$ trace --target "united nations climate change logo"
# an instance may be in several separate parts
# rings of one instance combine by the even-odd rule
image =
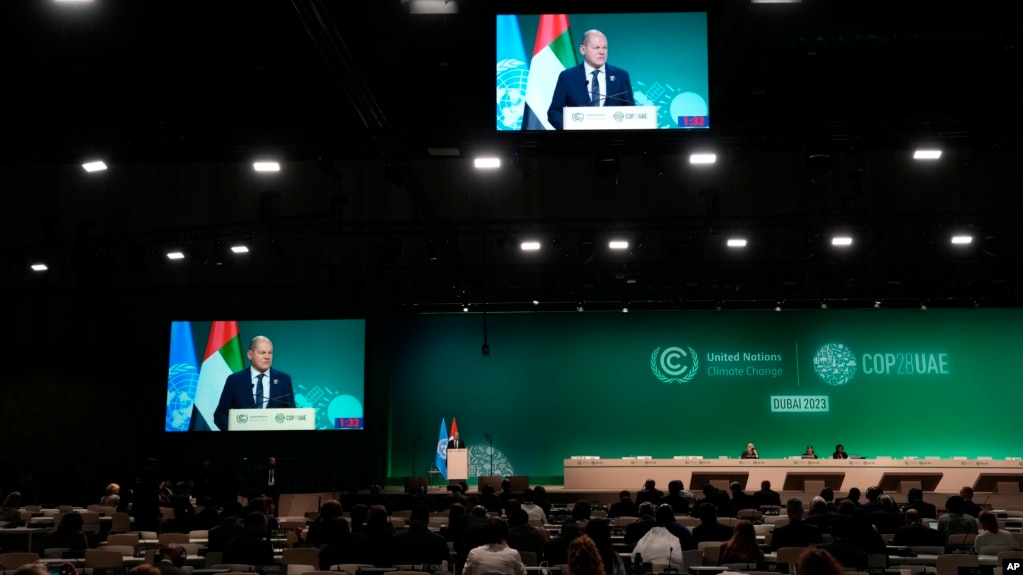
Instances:
[[[660,346],[651,353],[650,366],[653,373],[663,383],[687,383],[696,375],[699,365],[697,352],[691,347],[684,349],[677,347],[668,347],[662,352]]]
[[[577,122],[581,122],[584,118],[583,114],[579,112],[574,112],[571,117],[573,121]]]
[[[248,417],[245,413],[240,413],[236,415],[236,422],[242,424],[246,423],[248,421]]]
[[[833,386],[845,385],[852,380],[856,373],[857,367],[855,355],[850,349],[843,344],[837,343],[826,343],[819,348],[813,358],[814,370],[818,377],[827,384]]]

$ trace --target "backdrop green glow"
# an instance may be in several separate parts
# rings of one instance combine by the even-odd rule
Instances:
[[[562,460],[573,455],[672,457],[676,455],[737,456],[750,440],[769,458],[799,455],[808,443],[827,455],[841,442],[851,454],[867,456],[1019,456],[1023,450],[1014,409],[1023,403],[1019,363],[1023,310],[870,310],[845,310],[611,313],[492,314],[488,315],[490,356],[481,355],[482,317],[468,314],[420,316],[401,321],[392,378],[392,440],[390,476],[411,475],[412,441],[422,433],[415,455],[417,475],[424,475],[433,459],[440,418],[456,417],[461,437],[470,445],[470,475],[490,474],[490,455],[485,433],[493,436],[494,474],[562,475]]]

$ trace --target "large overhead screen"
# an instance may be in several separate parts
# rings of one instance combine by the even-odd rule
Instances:
[[[175,321],[170,324],[170,346],[165,414],[165,432],[205,431],[343,430],[364,428],[365,348],[365,319],[345,319],[341,320],[245,321]],[[261,394],[255,388],[255,380],[265,383]]]
[[[1023,454],[1015,408],[1023,403],[1023,380],[1019,374],[1019,350],[1023,348],[1023,310],[833,310],[775,311],[488,314],[489,356],[481,355],[482,320],[471,314],[417,316],[397,327],[392,385],[392,475],[410,475],[410,447],[418,433],[432,440],[442,419],[457,418],[458,429],[470,448],[470,474],[561,475],[562,460],[575,455],[672,457],[682,455],[737,457],[749,441],[756,443],[763,458],[799,456],[808,444],[827,457],[839,442],[854,456],[1008,457]],[[433,441],[418,443],[417,461],[433,461]]]
[[[710,128],[707,35],[707,18],[704,12],[669,13],[501,14],[496,16],[496,130],[537,132],[580,129],[609,131],[647,129],[706,129]],[[599,67],[604,75],[598,82],[595,99],[584,62],[589,61]],[[599,31],[590,48],[582,49],[587,31]],[[604,106],[613,106],[606,117],[600,114]],[[573,112],[562,113],[565,105],[573,106]]]

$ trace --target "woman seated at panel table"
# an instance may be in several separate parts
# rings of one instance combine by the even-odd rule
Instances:
[[[759,453],[752,442],[748,444],[746,450],[741,454],[740,459],[759,459]]]
[[[815,453],[814,449],[812,445],[808,445],[805,452],[801,456],[802,459],[818,459],[818,457]]]
[[[835,450],[832,456],[833,459],[847,459],[849,456],[847,452],[845,452],[843,444],[839,444],[835,446]]]

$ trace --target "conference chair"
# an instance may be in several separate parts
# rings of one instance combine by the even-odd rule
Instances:
[[[47,559],[58,559],[63,558],[66,552],[71,551],[71,548],[65,547],[53,547],[42,549],[41,553],[41,557]]]
[[[638,517],[632,516],[621,516],[615,519],[615,528],[623,528],[628,525],[637,521],[638,521]]]
[[[227,569],[231,573],[250,573],[250,570],[255,566],[247,564],[217,564],[210,569],[223,571],[221,570]]]
[[[682,551],[682,572],[688,572],[690,567],[703,565],[704,557],[704,551],[699,549]]]
[[[211,569],[215,565],[222,563],[223,552],[210,552],[208,550],[205,556],[205,560],[204,569]]]
[[[789,565],[789,573],[796,573],[795,565],[801,554],[807,549],[804,547],[784,547],[777,550],[776,554],[778,563],[785,563]]]
[[[978,556],[974,555],[958,553],[960,554],[943,554],[938,556],[936,564],[937,575],[958,575],[958,567],[979,567],[979,561]]]
[[[120,553],[124,557],[134,557],[136,548],[134,546],[126,545],[104,545],[100,550]]]
[[[789,521],[788,517],[778,517],[771,523],[775,529],[776,528],[781,527],[789,524]]]
[[[347,573],[350,575],[357,575],[364,568],[370,569],[376,567],[372,564],[335,564],[330,567],[330,571],[342,571]]]
[[[189,534],[185,533],[161,533],[157,539],[160,545],[166,545],[171,543],[185,544],[190,542]]]
[[[538,558],[536,552],[526,551],[521,551],[519,552],[523,565],[527,567],[536,567],[538,564]]]
[[[676,515],[675,518],[683,525],[691,529],[696,526],[700,525],[700,519],[696,517],[686,516],[680,515]]]
[[[208,539],[208,534],[209,534],[208,530],[193,530],[188,533],[189,540],[192,541],[199,539]]]
[[[283,549],[281,562],[286,565],[311,565],[318,569],[319,563],[320,548],[295,548],[293,549]]]
[[[698,543],[698,550],[703,552],[702,564],[706,566],[717,566],[720,555],[720,548],[723,542],[715,541],[706,541]]]
[[[140,539],[137,533],[118,533],[109,535],[106,542],[107,545],[117,545],[119,546],[124,545],[136,547],[140,544]]]
[[[124,512],[116,512],[111,515],[111,522],[110,533],[125,533],[131,530],[131,519],[129,514]]]
[[[945,550],[943,546],[910,546],[909,548],[914,554],[919,555],[941,555],[945,553]]]
[[[21,566],[38,562],[40,558],[39,554],[31,552],[9,552],[0,554],[0,565],[4,570],[12,572]]]
[[[122,567],[124,564],[124,556],[121,552],[102,550],[87,550],[84,557],[84,567],[90,568]]]
[[[754,509],[742,509],[737,512],[737,519],[742,519],[750,521],[751,523],[758,524],[762,523],[763,519],[763,514],[761,511]]]
[[[74,507],[71,505],[59,505],[57,508],[60,513],[69,513],[73,511],[74,511]]]

